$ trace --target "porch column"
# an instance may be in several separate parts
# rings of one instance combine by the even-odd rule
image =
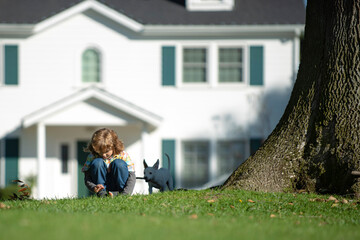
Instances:
[[[39,122],[37,126],[37,152],[38,162],[37,171],[38,169],[37,183],[38,199],[41,199],[45,197],[44,180],[45,182],[45,171],[46,169],[44,165],[45,164],[46,154],[46,130],[45,126],[43,122]]]
[[[147,128],[147,124],[145,123],[144,122],[142,126],[141,139],[141,159],[145,159],[146,157],[146,147],[147,143],[148,139],[147,141],[149,134]]]

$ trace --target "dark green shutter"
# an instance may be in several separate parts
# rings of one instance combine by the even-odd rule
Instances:
[[[254,154],[261,146],[263,142],[263,139],[259,138],[254,138],[250,139],[250,155]]]
[[[19,139],[17,138],[8,138],[10,139],[5,139],[5,184],[8,185],[14,183],[11,181],[19,179],[18,178],[18,171],[19,151]]]
[[[91,195],[90,191],[87,188],[85,184],[84,178],[84,174],[81,170],[85,163],[87,158],[88,153],[84,152],[83,150],[87,145],[88,142],[86,141],[78,141],[77,144],[77,156],[78,168],[77,172],[78,178],[78,197],[81,198],[87,197]]]
[[[264,70],[263,47],[264,46],[251,46],[250,49],[250,85],[257,86],[263,85]]]
[[[175,86],[175,47],[173,46],[163,46],[162,49],[162,85],[165,86]]]
[[[175,140],[168,139],[164,139],[163,141],[162,139],[162,166],[166,168],[168,168],[168,161],[166,156],[165,155],[166,152],[169,155],[170,159],[170,171],[173,178],[174,187],[175,185],[176,187],[175,180]]]
[[[5,58],[4,56],[5,62],[4,70],[5,72],[5,85],[17,85],[18,83],[18,46],[16,45],[5,45],[4,50]]]

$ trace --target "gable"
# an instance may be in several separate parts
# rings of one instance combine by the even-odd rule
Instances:
[[[79,125],[86,126],[98,126],[111,125],[122,126],[135,123],[143,123],[148,125],[153,128],[156,128],[163,119],[159,116],[154,114],[146,110],[108,92],[95,87],[90,87],[79,91],[59,101],[46,106],[24,117],[22,121],[22,126],[26,128],[38,123],[41,122],[47,125],[60,125],[75,126]]]
[[[76,126],[125,126],[132,123],[140,120],[123,112],[95,98],[91,98],[86,100],[78,102],[59,111],[47,117],[43,120],[45,125],[58,125],[65,126],[63,125]]]

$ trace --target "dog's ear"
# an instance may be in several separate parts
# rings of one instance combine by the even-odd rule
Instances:
[[[155,167],[156,171],[159,167],[159,158],[153,166],[154,169]]]
[[[146,159],[143,160],[144,168],[148,168],[148,166],[145,160]]]

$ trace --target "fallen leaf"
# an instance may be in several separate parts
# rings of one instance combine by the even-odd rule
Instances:
[[[210,216],[216,216],[212,213],[206,213]]]
[[[313,198],[315,199],[310,199],[311,202],[324,202],[327,200],[319,198]]]
[[[235,206],[231,205],[229,206],[233,209],[235,209]]]
[[[335,197],[331,196],[330,196],[327,201],[337,201],[337,199]]]
[[[4,204],[4,203],[0,203],[0,209],[8,209],[11,207]]]
[[[343,198],[341,202],[344,204],[348,204],[349,203],[348,200],[344,199]]]
[[[289,202],[288,205],[293,205],[291,206],[295,205],[291,202]]]
[[[339,205],[335,203],[334,204],[333,203],[331,207],[337,207]]]
[[[211,199],[206,202],[210,203],[214,203],[216,201],[213,199]]]
[[[198,217],[198,215],[197,214],[193,214],[188,218],[193,219],[197,219]]]
[[[276,218],[276,215],[275,214],[271,214],[270,217],[271,218]]]
[[[248,198],[248,202],[253,203],[255,203],[253,200],[249,199]]]

